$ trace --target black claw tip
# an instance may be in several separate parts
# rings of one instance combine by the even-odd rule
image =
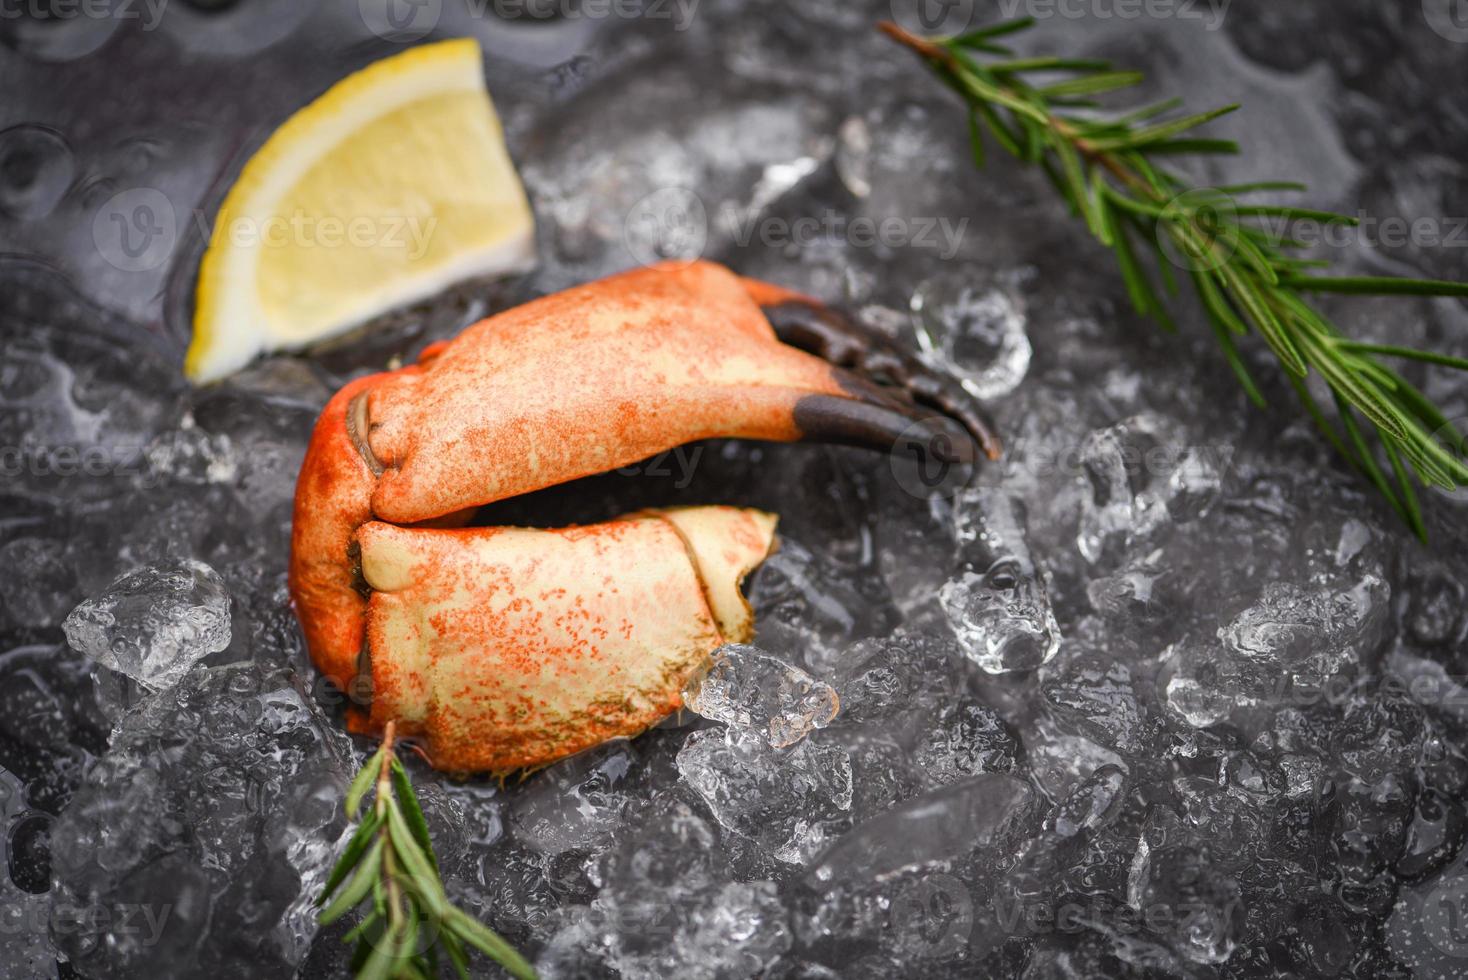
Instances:
[[[981,460],[981,450],[964,427],[946,417],[933,415],[915,406],[891,402],[812,394],[800,399],[795,406],[794,419],[805,440],[873,448],[894,455],[908,455],[923,461],[929,459],[957,465],[973,465]]]
[[[841,385],[864,404],[887,406],[903,416],[905,428],[921,417],[915,410],[915,403],[944,414],[948,420],[963,427],[989,460],[998,460],[1003,446],[982,407],[957,381],[936,371],[850,316],[828,307],[793,301],[763,308],[766,316],[781,341],[824,358],[836,368]],[[844,431],[857,423],[820,420],[816,427]],[[967,438],[944,437],[955,444],[965,444],[958,454],[972,457],[974,449]],[[858,445],[876,446],[878,425],[871,436],[855,440]],[[846,441],[832,436],[823,437],[801,424],[807,438]],[[886,387],[873,383],[878,378],[888,383]]]

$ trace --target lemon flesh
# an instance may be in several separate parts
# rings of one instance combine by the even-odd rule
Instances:
[[[533,216],[505,145],[501,126],[484,83],[479,45],[470,38],[417,47],[350,75],[286,121],[248,162],[220,208],[199,273],[193,339],[184,364],[187,375],[200,384],[237,370],[263,351],[299,347],[344,332],[385,311],[422,299],[466,278],[523,271],[534,264]]]

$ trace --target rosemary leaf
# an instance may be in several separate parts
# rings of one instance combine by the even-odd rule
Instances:
[[[1427,533],[1418,497],[1411,478],[1397,451],[1393,449],[1391,444],[1387,442],[1384,446],[1384,451],[1392,467],[1397,485],[1400,489],[1403,508],[1408,524],[1419,538],[1425,538]]]
[[[1334,448],[1368,478],[1419,537],[1427,532],[1413,482],[1450,489],[1468,486],[1467,443],[1441,410],[1380,358],[1398,358],[1468,373],[1468,357],[1349,339],[1305,297],[1318,293],[1468,297],[1468,284],[1426,279],[1315,275],[1329,262],[1292,257],[1284,251],[1307,247],[1273,224],[1306,220],[1355,225],[1356,217],[1286,204],[1235,204],[1233,196],[1267,192],[1301,192],[1305,186],[1293,181],[1259,181],[1200,189],[1162,164],[1175,156],[1237,152],[1233,141],[1184,134],[1238,108],[1234,106],[1168,119],[1182,103],[1175,98],[1120,114],[1069,115],[1067,103],[1137,83],[1141,76],[1100,62],[1040,56],[986,63],[975,55],[999,48],[992,39],[1028,29],[1034,22],[1026,18],[986,27],[948,40],[918,38],[892,23],[881,24],[883,33],[912,49],[967,102],[973,157],[982,163],[981,122],[1010,155],[1038,165],[1099,241],[1114,251],[1127,294],[1136,310],[1170,327],[1171,316],[1137,256],[1132,234],[1147,238],[1169,293],[1178,287],[1170,263],[1186,268],[1225,358],[1250,400],[1262,406],[1266,399],[1246,367],[1237,342],[1253,328],[1272,351],[1305,410]],[[1344,434],[1327,418],[1305,381],[1312,372],[1325,381]],[[1047,70],[1078,75],[1036,89],[1019,78],[1026,72]],[[1164,243],[1181,250],[1186,263],[1166,254]]]
[[[381,746],[352,782],[351,811],[356,812],[371,785],[377,788],[373,809],[363,817],[323,890],[318,906],[336,894],[318,915],[322,924],[333,922],[357,906],[367,909],[361,920],[346,934],[345,941],[355,944],[349,967],[356,980],[429,980],[439,975],[441,945],[460,978],[469,977],[466,944],[476,947],[516,977],[534,980],[535,970],[501,937],[457,908],[447,898],[434,854],[428,827],[406,771],[394,753],[394,724],[388,723]],[[421,953],[417,947],[424,934],[434,937]]]
[[[343,937],[343,942],[350,943],[366,939],[369,933],[378,928],[382,922],[382,916],[375,909],[369,913]]]
[[[971,111],[968,116],[970,147],[977,166],[982,169],[985,164],[986,154],[980,117],[977,112]]]
[[[1304,192],[1308,190],[1307,185],[1298,182],[1280,181],[1264,181],[1258,182],[1223,185],[1216,189],[1232,196],[1261,192]]]
[[[1006,74],[1039,71],[1086,71],[1103,70],[1109,67],[1109,63],[1102,61],[1071,60],[1052,57],[1015,59],[987,64],[986,69],[995,74]]]
[[[349,883],[332,902],[320,912],[318,918],[323,925],[330,924],[354,907],[369,894],[381,863],[385,843],[380,837],[367,853]]]
[[[479,949],[499,962],[512,976],[534,980],[534,971],[526,961],[498,935],[464,913],[454,910],[451,920],[452,929],[462,940]]]
[[[968,46],[977,41],[989,41],[995,38],[1026,30],[1035,25],[1035,19],[1031,17],[1022,17],[965,32],[950,39],[950,43]]]
[[[1405,506],[1400,502],[1374,458],[1372,451],[1355,420],[1351,405],[1338,392],[1335,396],[1339,416],[1357,451],[1357,460],[1367,476],[1387,499],[1395,510],[1405,518],[1408,514]]]
[[[377,815],[373,813],[367,816],[358,827],[328,879],[316,904],[319,906],[327,900],[357,864],[367,849],[373,842],[378,823]]]
[[[1327,211],[1287,206],[1265,205],[1240,205],[1235,208],[1237,214],[1244,217],[1277,217],[1292,220],[1314,220],[1330,224],[1359,225],[1359,218]]]
[[[345,808],[349,819],[356,819],[362,801],[376,780],[378,769],[369,763],[354,777],[345,799]]]
[[[1468,359],[1400,346],[1353,341],[1343,339],[1337,341],[1337,346],[1344,350],[1372,354],[1381,354],[1445,366],[1468,371]]]
[[[391,777],[395,793],[407,825],[426,858],[435,876],[438,871],[438,863],[433,849],[426,819],[413,791],[406,772],[400,761],[395,758],[391,765]]]
[[[1097,149],[1119,149],[1124,148],[1137,149],[1168,140],[1173,137],[1201,126],[1215,119],[1238,110],[1242,106],[1234,104],[1136,130],[1124,137],[1120,137],[1098,144]]]
[[[1046,86],[1039,89],[1039,94],[1049,98],[1094,95],[1136,85],[1143,80],[1142,74],[1134,71],[1122,71],[1120,72],[1100,72]]]
[[[1362,276],[1350,277],[1323,277],[1291,276],[1283,284],[1293,289],[1305,291],[1363,295],[1402,295],[1468,297],[1468,284],[1436,280]]]
[[[463,980],[469,980],[468,956],[463,947],[461,940],[451,931],[445,929],[442,933],[442,941],[457,975]]]

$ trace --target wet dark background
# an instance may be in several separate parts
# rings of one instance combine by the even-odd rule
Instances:
[[[1109,262],[1035,175],[1003,159],[973,171],[960,109],[916,63],[870,30],[890,4],[644,3],[633,18],[573,5],[552,16],[457,3],[174,3],[99,5],[109,16],[0,11],[0,762],[0,810],[6,834],[0,974],[35,977],[342,975],[344,952],[332,935],[313,938],[306,907],[343,825],[333,802],[364,749],[338,733],[336,704],[313,685],[282,590],[293,478],[314,413],[339,383],[518,299],[624,268],[644,258],[628,221],[653,194],[695,195],[708,218],[706,255],[856,307],[909,343],[923,329],[985,390],[1014,450],[982,492],[928,503],[884,461],[850,451],[708,444],[691,475],[622,474],[521,505],[525,520],[575,520],[666,501],[737,502],[780,510],[788,547],[753,584],[763,648],[836,687],[846,707],[836,723],[782,756],[714,726],[662,730],[508,789],[417,773],[456,899],[520,943],[548,975],[1450,977],[1468,971],[1465,660],[1463,503],[1430,497],[1431,546],[1419,546],[1306,426],[1257,345],[1249,351],[1275,407],[1261,413],[1243,401],[1195,315],[1171,338],[1131,314]],[[465,35],[484,44],[487,78],[537,213],[541,269],[513,283],[473,283],[307,357],[273,357],[221,385],[191,391],[178,376],[207,221],[243,161],[290,112],[343,75],[416,40]],[[1201,182],[1299,178],[1312,184],[1307,204],[1425,225],[1415,237],[1381,224],[1337,253],[1346,270],[1462,279],[1468,271],[1468,14],[1459,2],[1232,2],[1123,17],[1124,3],[1018,5],[1042,20],[1022,50],[1108,57],[1149,74],[1142,95],[1247,105],[1217,131],[1242,141],[1246,155],[1198,173]],[[231,595],[232,638],[174,689],[151,697],[65,645],[61,621],[125,571],[185,557],[208,563]],[[824,215],[969,220],[958,249],[862,247],[839,235],[790,246],[738,239],[744,218]],[[1468,355],[1468,318],[1455,302],[1353,299],[1326,304],[1349,334]],[[990,677],[965,643],[977,621],[1063,637],[1045,666]],[[1195,492],[1114,469],[1116,445],[1228,449]],[[996,589],[972,582],[974,528],[990,549],[1018,557],[1031,593],[998,596],[999,619],[974,612]],[[1468,416],[1468,386],[1444,372],[1407,372],[1454,417]],[[917,802],[938,816],[909,842],[883,822]],[[171,910],[160,936],[136,932],[121,917],[144,905]],[[103,909],[104,922],[70,926],[56,909]],[[1055,928],[1056,908],[1080,907],[1079,926]],[[1219,636],[1263,635],[1263,655]],[[1131,926],[1140,907],[1165,912],[1152,926]],[[986,19],[1003,4],[953,5]],[[1327,682],[1332,697],[1291,694]]]

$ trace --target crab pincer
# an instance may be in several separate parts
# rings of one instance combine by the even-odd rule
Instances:
[[[710,262],[635,270],[539,299],[474,324],[452,341],[430,348],[415,366],[353,381],[330,401],[316,427],[297,487],[290,585],[312,657],[322,673],[357,696],[347,718],[354,731],[375,732],[394,719],[401,733],[419,736],[428,759],[442,769],[504,773],[545,764],[616,736],[635,735],[679,707],[681,691],[721,644],[750,638],[753,618],[739,588],[743,578],[776,547],[774,516],[746,509],[706,506],[646,512],[599,524],[552,530],[469,526],[478,507],[626,465],[688,442],[714,437],[835,442],[895,451],[918,440],[947,462],[970,463],[998,449],[983,415],[914,361],[807,298],[738,276]]]

